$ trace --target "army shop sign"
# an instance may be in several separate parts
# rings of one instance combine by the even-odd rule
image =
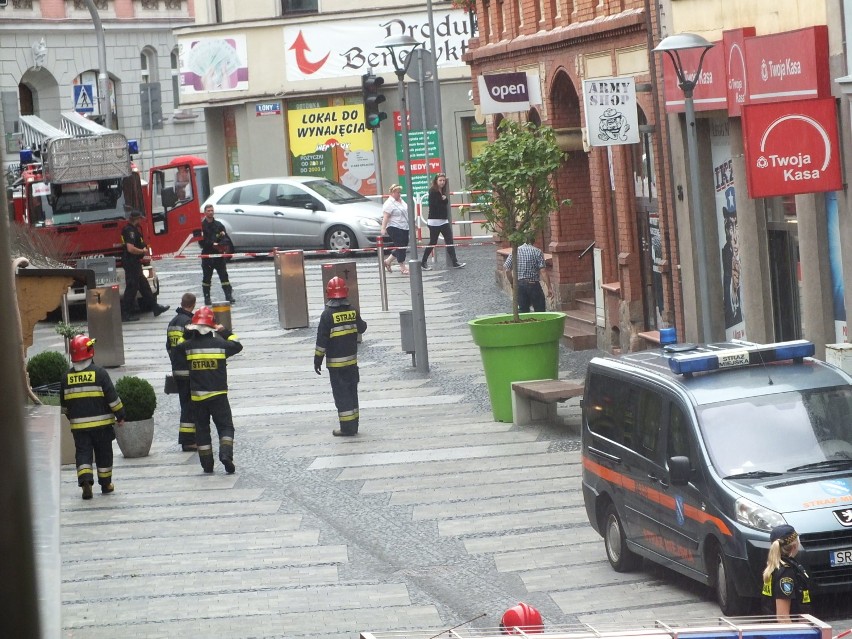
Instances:
[[[607,77],[583,81],[583,93],[589,146],[610,146],[639,143],[638,111],[636,99],[635,82],[633,77]]]
[[[743,106],[744,137],[749,197],[758,198],[839,190],[842,186],[835,102],[833,98]]]

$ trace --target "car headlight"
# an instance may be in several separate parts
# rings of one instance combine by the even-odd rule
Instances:
[[[751,528],[768,532],[773,528],[779,525],[787,523],[781,514],[761,506],[745,498],[740,497],[735,503],[735,512],[737,521]]]
[[[381,224],[377,220],[370,218],[361,218],[359,221],[361,227],[366,230],[371,231],[377,231],[381,229]]]

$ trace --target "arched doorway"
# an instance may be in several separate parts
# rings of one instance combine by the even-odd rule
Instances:
[[[61,107],[61,99],[58,82],[52,74],[43,67],[38,69],[32,68],[26,71],[19,82],[18,88],[19,102],[19,114],[28,115],[36,115],[48,122],[55,125],[59,123]]]

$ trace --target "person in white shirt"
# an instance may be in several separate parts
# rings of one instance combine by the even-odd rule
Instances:
[[[381,232],[382,236],[389,235],[394,249],[390,255],[384,260],[384,268],[391,273],[393,260],[399,264],[401,275],[407,275],[409,271],[405,262],[409,237],[408,209],[406,204],[401,198],[402,186],[395,184],[389,188],[390,195],[383,205],[383,218]]]

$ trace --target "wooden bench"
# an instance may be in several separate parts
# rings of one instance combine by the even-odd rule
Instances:
[[[557,416],[557,403],[576,397],[582,397],[585,385],[565,380],[532,380],[512,383],[513,424],[518,425],[526,425],[538,420],[555,421]]]

